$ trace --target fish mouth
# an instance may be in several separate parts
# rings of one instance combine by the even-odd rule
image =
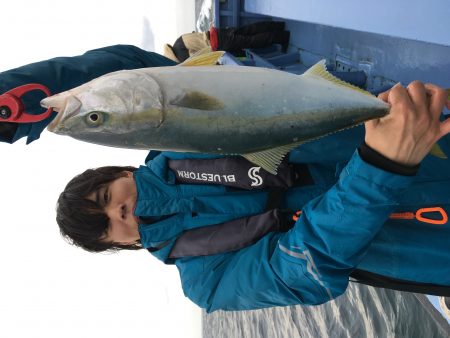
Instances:
[[[62,112],[58,112],[57,116],[55,117],[47,127],[47,131],[48,129],[51,132],[55,132],[56,134],[57,130],[56,129],[59,124],[59,123],[62,118],[64,114]],[[54,107],[53,109],[55,110]]]
[[[40,105],[47,109],[51,108],[58,113],[57,115],[51,122],[46,128],[51,132],[57,133],[64,128],[63,121],[79,113],[82,105],[81,101],[74,96],[66,93],[55,95],[41,100]]]

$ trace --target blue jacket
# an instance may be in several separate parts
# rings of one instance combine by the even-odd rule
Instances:
[[[377,168],[363,161],[355,151],[347,164],[346,162],[363,135],[361,128],[341,133],[304,145],[290,154],[290,161],[307,163],[315,185],[288,189],[282,207],[303,212],[294,227],[287,233],[268,233],[256,243],[238,251],[200,257],[185,257],[176,259],[185,295],[207,311],[221,310],[242,310],[301,304],[320,304],[341,295],[347,288],[350,273],[357,268],[395,278],[450,286],[449,225],[431,225],[415,220],[392,220],[387,218],[393,212],[414,211],[425,206],[440,206],[447,210],[450,203],[450,161],[427,157],[423,163],[419,174],[415,177],[396,175]],[[174,184],[173,174],[167,167],[167,159],[192,158],[209,158],[205,155],[165,153],[157,155],[134,173],[139,194],[135,214],[140,217],[165,217],[155,223],[138,225],[144,247],[160,247],[153,255],[165,262],[175,240],[185,230],[221,223],[229,220],[263,212],[267,198],[267,191],[231,191],[219,185],[198,185]],[[444,139],[440,146],[450,155],[448,139]],[[324,161],[323,153],[330,154]]]

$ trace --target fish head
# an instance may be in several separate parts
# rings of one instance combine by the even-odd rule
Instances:
[[[155,80],[146,74],[132,71],[120,71],[105,75],[80,86],[42,100],[40,105],[46,108],[52,108],[59,113],[48,126],[48,130],[57,134],[66,135],[89,142],[98,143],[97,140],[116,135],[124,135],[145,128],[157,128],[163,121],[163,103],[162,93],[158,84]]]

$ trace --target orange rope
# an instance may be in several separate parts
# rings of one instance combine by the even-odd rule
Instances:
[[[415,214],[411,212],[404,212],[402,213],[392,213],[389,217],[389,218],[394,219],[413,219],[415,218]]]
[[[395,219],[404,219],[406,220],[417,219],[418,221],[430,224],[441,225],[448,223],[448,216],[446,212],[443,208],[439,207],[430,207],[428,208],[422,208],[418,209],[415,213],[411,212],[392,213],[388,218]],[[442,218],[438,220],[428,218],[423,214],[430,213],[436,213],[436,212],[440,214]],[[292,217],[293,220],[296,221],[298,220],[302,212],[303,211],[297,211]]]

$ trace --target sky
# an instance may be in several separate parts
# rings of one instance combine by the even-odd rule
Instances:
[[[23,139],[13,144],[0,143],[1,164],[4,173],[0,186],[0,213],[2,237],[0,248],[0,337],[84,337],[201,337],[201,311],[183,296],[176,267],[164,265],[145,251],[114,254],[92,254],[71,246],[60,237],[55,218],[55,206],[57,197],[71,178],[89,167],[108,165],[141,165],[147,152],[95,146],[44,131],[39,140],[27,145]],[[114,44],[132,44],[145,49],[162,53],[162,45],[167,42],[172,43],[181,34],[195,29],[193,0],[158,0],[101,1],[87,0],[67,1],[38,0],[34,1],[15,0],[2,2],[2,54],[0,58],[0,71],[58,56],[69,56],[81,54],[88,50]]]

